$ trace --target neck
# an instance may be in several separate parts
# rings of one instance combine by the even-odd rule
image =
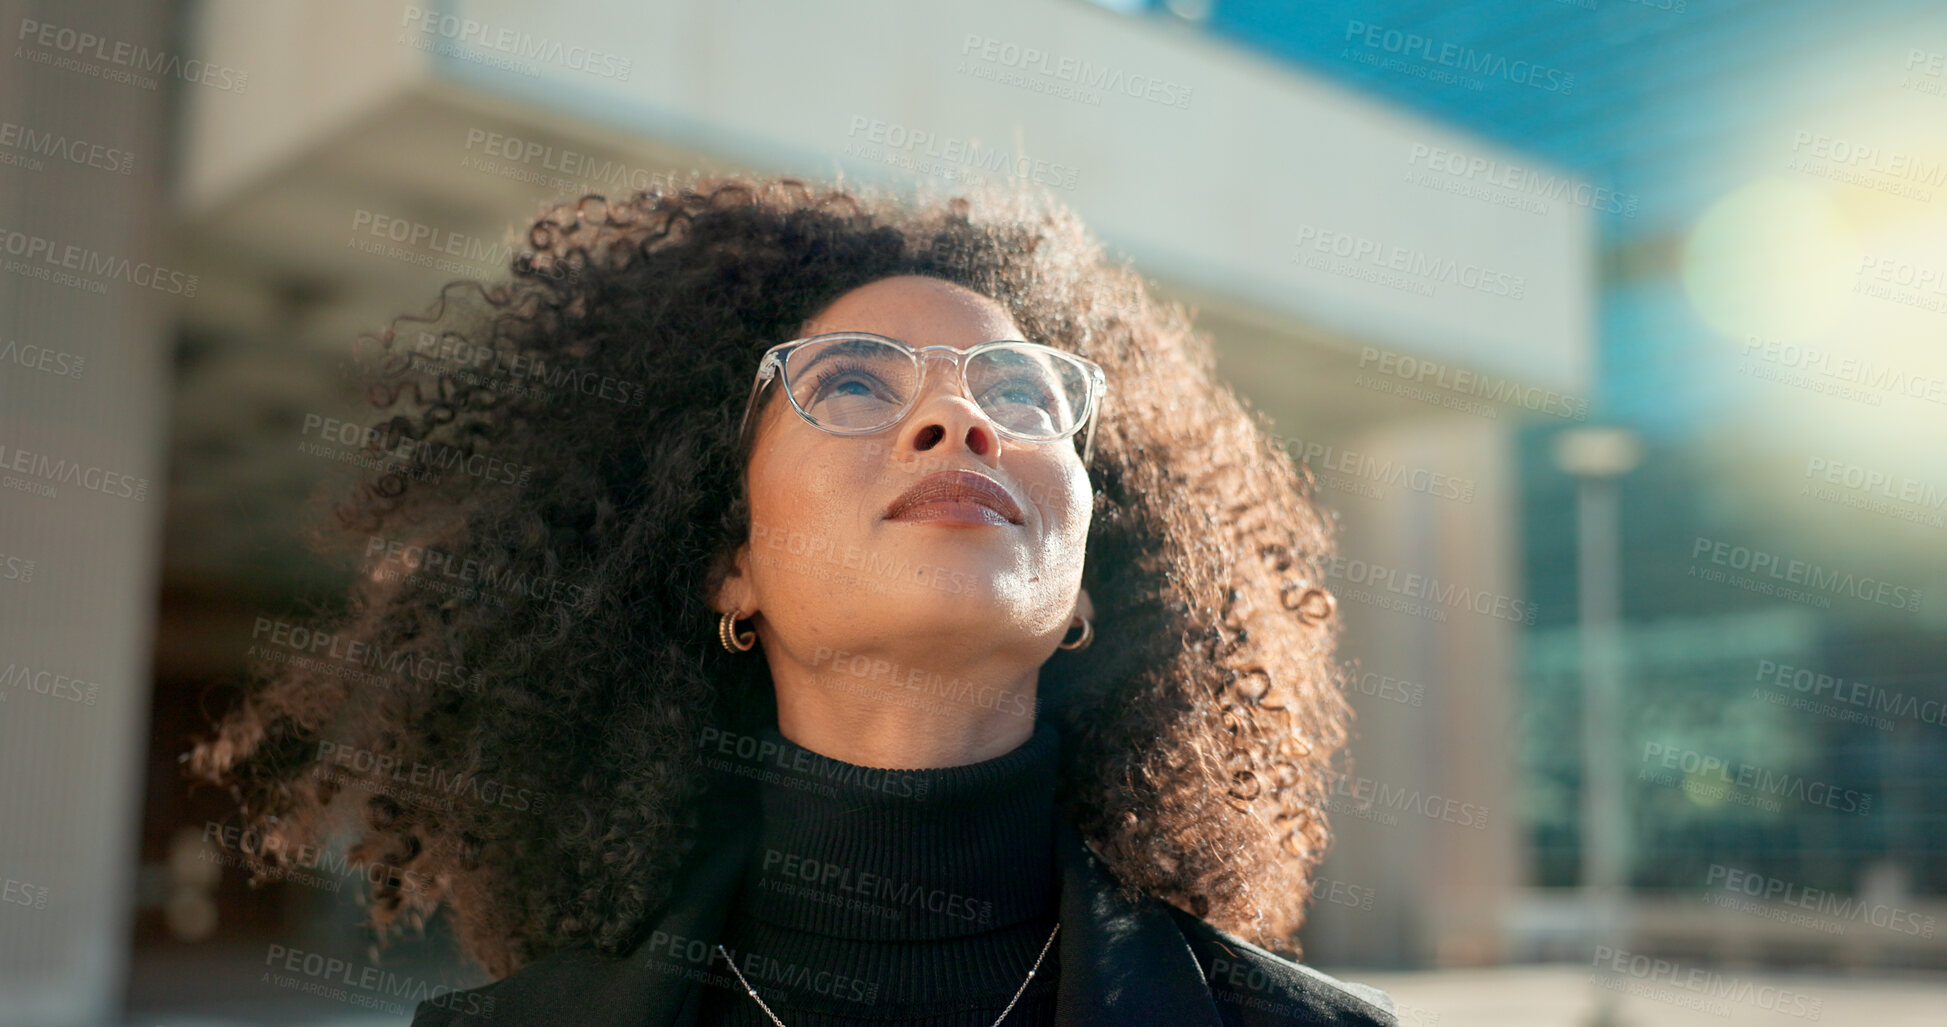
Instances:
[[[805,750],[766,728],[753,739],[766,756],[755,803],[732,815],[743,824],[755,820],[756,840],[747,853],[737,897],[720,936],[725,955],[789,1024],[927,1024],[951,1027],[986,1027],[1020,994],[1008,1024],[1053,1024],[1060,947],[1048,945],[1058,919],[1061,888],[1058,791],[1061,737],[1045,720],[1017,750],[975,764],[929,769],[874,769],[845,763]],[[740,988],[709,988],[699,1023],[770,1026]],[[1045,960],[1033,978],[1026,975],[1045,950]]]
[[[975,764],[919,770],[877,770],[832,759],[775,736],[777,772],[761,787],[761,843],[753,853],[752,880],[744,895],[745,908],[765,921],[826,937],[909,941],[974,934],[1050,915],[1059,890],[1052,850],[1060,738],[1052,725],[1043,723],[1019,747]],[[871,901],[834,905],[836,896]]]
[[[956,767],[988,760],[1019,748],[1034,732],[1039,668],[1001,668],[975,661],[948,664],[931,655],[920,660],[901,659],[884,652],[849,652],[820,646],[809,664],[796,660],[772,661],[779,730],[787,739],[815,753],[863,767],[910,769]]]

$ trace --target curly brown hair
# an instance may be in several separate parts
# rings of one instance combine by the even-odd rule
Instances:
[[[396,867],[366,898],[381,938],[446,908],[461,948],[496,978],[562,946],[625,953],[653,923],[677,867],[699,838],[715,785],[697,760],[704,730],[756,732],[776,717],[765,661],[719,648],[709,597],[731,553],[750,535],[738,424],[757,356],[848,290],[893,275],[928,275],[998,300],[1027,336],[1083,355],[1105,368],[1110,388],[1088,469],[1095,496],[1084,579],[1097,611],[1098,645],[1054,654],[1040,670],[1041,709],[1063,736],[1058,802],[1132,898],[1147,892],[1256,943],[1295,952],[1312,870],[1331,841],[1323,808],[1350,719],[1321,566],[1332,542],[1305,476],[1273,442],[1265,421],[1215,378],[1210,342],[1178,305],[1155,302],[1134,270],[1112,261],[1071,212],[1042,197],[973,195],[921,203],[857,188],[735,177],[698,178],[679,188],[553,204],[533,223],[507,282],[449,284],[426,315],[402,317],[368,337],[385,359],[366,380],[380,417],[363,435],[390,457],[337,506],[328,538],[381,558],[357,578],[341,612],[313,634],[351,657],[257,664],[240,698],[186,758],[190,775],[229,787],[267,865],[350,824],[351,856]],[[408,766],[414,776],[468,781],[481,802],[416,803],[394,786]],[[503,589],[450,594],[401,565],[483,568]]]

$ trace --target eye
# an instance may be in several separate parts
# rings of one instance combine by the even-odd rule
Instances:
[[[802,406],[827,424],[847,428],[864,428],[883,422],[904,402],[902,390],[885,378],[877,369],[858,361],[836,361],[816,371],[804,384]]]
[[[832,396],[867,397],[877,395],[882,397],[889,391],[879,377],[860,367],[853,365],[839,365],[821,371],[814,382],[811,392],[813,402]]]
[[[1041,428],[1052,422],[1058,405],[1055,395],[1040,375],[1030,373],[1009,375],[995,381],[982,391],[979,400],[981,405],[1009,427],[1019,429]]]
[[[1026,376],[1015,376],[999,382],[987,391],[986,395],[1007,403],[1040,407],[1046,405],[1052,398],[1051,394],[1040,380]]]

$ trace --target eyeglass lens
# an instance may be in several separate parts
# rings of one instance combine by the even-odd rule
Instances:
[[[883,426],[898,418],[919,391],[921,363],[911,351],[876,339],[842,338],[811,342],[790,351],[783,372],[798,406],[822,425],[845,430],[863,430]],[[1053,438],[1072,431],[1089,393],[1083,368],[1040,347],[1013,343],[986,348],[966,361],[967,384],[972,397],[994,423],[1005,430],[1028,438]]]

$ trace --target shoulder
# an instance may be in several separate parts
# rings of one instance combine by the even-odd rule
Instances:
[[[1370,986],[1341,981],[1305,965],[1291,961],[1222,930],[1176,907],[1166,905],[1205,973],[1211,993],[1226,1023],[1247,1027],[1300,1024],[1394,1027],[1399,1023],[1394,1005],[1387,993]]]
[[[693,982],[700,979],[711,958],[703,939],[716,936],[744,862],[739,850],[746,846],[755,820],[740,817],[722,831],[705,831],[683,862],[668,899],[648,918],[635,944],[623,955],[607,955],[581,945],[556,949],[492,984],[420,1003],[411,1027],[522,1027],[563,1023],[563,1010],[576,1010],[576,1027],[637,1027],[642,1023],[675,1023]]]
[[[498,981],[465,991],[454,991],[431,997],[417,1004],[410,1027],[466,1027],[470,1025],[548,1023],[564,1008],[573,1008],[592,991],[599,991],[613,976],[613,961],[586,950],[570,949],[551,954]]]

